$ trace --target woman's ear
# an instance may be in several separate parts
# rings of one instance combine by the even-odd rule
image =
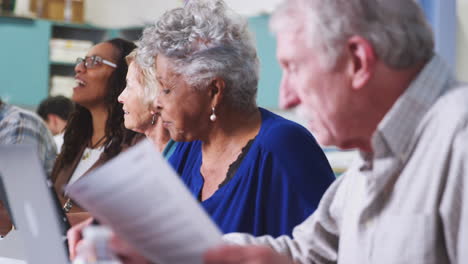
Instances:
[[[371,44],[368,40],[363,38],[359,36],[352,36],[348,41],[347,48],[351,58],[351,67],[352,83],[353,89],[357,90],[361,88],[367,84],[371,77],[375,69],[376,63],[376,58],[374,50]]]
[[[211,98],[212,102],[212,106],[214,106],[218,105],[221,101],[223,97],[225,89],[225,82],[222,78],[216,77],[218,78],[213,79],[208,89],[209,89],[209,95]]]

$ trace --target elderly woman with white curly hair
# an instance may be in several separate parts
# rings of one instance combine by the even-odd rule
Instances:
[[[169,131],[171,138],[180,143],[169,160],[191,191],[223,232],[245,232],[257,235],[269,234],[275,236],[286,234],[290,235],[293,227],[302,221],[316,209],[323,194],[334,179],[334,175],[323,152],[311,134],[303,127],[257,106],[256,101],[259,67],[259,60],[245,20],[229,11],[222,0],[198,1],[192,0],[184,7],[171,10],[165,13],[154,26],[145,29],[139,44],[137,60],[147,67],[156,67],[156,77],[159,87],[156,105],[163,126]]]
[[[126,79],[127,83],[126,87],[118,97],[118,101],[123,105],[124,115],[124,123],[126,128],[143,134],[153,142],[155,146],[166,158],[170,156],[174,150],[176,145],[175,141],[171,140],[168,131],[163,127],[161,122],[158,122],[158,116],[154,108],[154,103],[156,99],[157,91],[157,85],[154,78],[155,72],[154,67],[142,67],[135,59],[137,55],[137,51],[135,50],[126,57],[126,61],[128,65],[128,71]]]

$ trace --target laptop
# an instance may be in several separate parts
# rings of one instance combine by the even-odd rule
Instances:
[[[49,263],[54,264],[69,263],[68,252],[67,246],[64,235],[66,230],[69,226],[65,215],[61,209],[60,205],[50,182],[47,178],[37,154],[37,147],[33,145],[0,145],[0,180],[5,192],[6,196],[3,197],[9,209],[16,228],[22,236],[26,253],[26,259],[28,264],[40,264]]]

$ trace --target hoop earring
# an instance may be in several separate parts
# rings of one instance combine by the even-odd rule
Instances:
[[[155,125],[156,121],[156,114],[153,114],[152,116],[151,125]]]
[[[210,116],[210,120],[213,122],[215,122],[217,118],[216,114],[215,113],[215,107],[212,107],[212,114]]]

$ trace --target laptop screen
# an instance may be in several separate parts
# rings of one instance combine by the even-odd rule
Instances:
[[[14,218],[15,228],[17,228],[23,239],[29,264],[41,263],[68,263],[68,246],[66,245],[65,234],[69,227],[68,221],[61,207],[55,192],[51,184],[47,178],[37,154],[37,147],[33,145],[0,145],[0,174],[2,189],[2,199]]]

